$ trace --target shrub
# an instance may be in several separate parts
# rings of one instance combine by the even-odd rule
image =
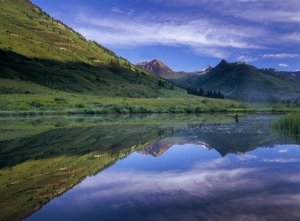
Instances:
[[[75,107],[78,108],[85,108],[85,105],[83,104],[76,104]]]
[[[195,109],[195,113],[201,113],[202,112],[201,107],[196,107]]]
[[[39,108],[43,106],[45,106],[39,101],[33,101],[28,104],[34,107]]]
[[[58,97],[54,98],[54,101],[58,103],[65,103],[68,101],[66,99],[62,98],[56,98]]]
[[[112,109],[114,109],[114,112],[119,113],[129,113],[130,111],[124,107],[122,106],[116,106]]]
[[[186,107],[185,110],[187,113],[194,113],[195,111],[195,109],[191,107]]]

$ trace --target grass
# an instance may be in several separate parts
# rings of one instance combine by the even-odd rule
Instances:
[[[300,112],[295,113],[291,114],[275,123],[274,126],[276,129],[282,132],[288,136],[294,139],[298,142],[300,142]]]
[[[160,97],[150,98],[109,97],[92,94],[78,93],[71,93],[52,89],[33,83],[9,79],[2,79],[0,82],[0,115],[34,115],[81,114],[104,114],[115,113],[119,114],[138,113],[204,113],[227,112],[289,112],[299,110],[299,106],[291,104],[248,104],[235,101],[212,99],[184,94],[180,94],[176,97],[173,96],[177,93],[173,91]]]
[[[221,102],[217,100],[201,98],[192,98],[188,99],[182,98],[117,98],[90,96],[69,94],[65,94],[61,96],[64,101],[57,101],[57,95],[10,95],[0,96],[0,114],[4,115],[15,114],[94,114],[98,114],[117,113],[121,114],[132,113],[190,113],[225,112],[236,111],[245,109],[245,105],[238,102],[226,101]]]
[[[199,97],[185,94],[174,97],[174,93],[155,98],[139,98],[117,97],[109,97],[90,94],[74,93],[70,93],[51,89],[32,83],[8,79],[0,80],[0,89],[7,88],[12,92],[10,93],[0,93],[0,114],[4,115],[15,114],[90,114],[123,113],[187,113],[222,112],[246,109],[245,105],[239,102],[223,100],[219,100]],[[23,94],[19,92],[23,90]]]

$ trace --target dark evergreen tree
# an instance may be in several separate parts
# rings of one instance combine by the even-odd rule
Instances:
[[[187,93],[190,94],[198,96],[200,96],[212,98],[223,99],[225,98],[224,94],[221,93],[221,91],[211,90],[205,91],[205,90],[201,88],[198,90],[190,87],[188,88],[187,89]]]

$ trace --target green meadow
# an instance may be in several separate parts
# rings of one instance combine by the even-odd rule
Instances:
[[[87,94],[75,93],[71,93],[53,90],[37,85],[31,86],[30,83],[18,82],[18,87],[14,86],[6,86],[11,83],[16,84],[17,81],[3,80],[0,85],[6,85],[5,88],[10,88],[10,93],[4,93],[0,94],[0,115],[35,115],[40,114],[45,115],[68,114],[104,114],[115,113],[119,114],[138,113],[200,113],[233,112],[293,112],[299,109],[298,105],[288,104],[258,104],[242,103],[237,101],[213,99],[189,95],[174,97],[165,96],[154,98],[139,98],[117,97],[110,97]],[[19,91],[11,92],[16,90],[17,87]]]

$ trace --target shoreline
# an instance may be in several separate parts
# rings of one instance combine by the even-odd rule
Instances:
[[[233,109],[223,110],[195,111],[190,110],[186,111],[153,111],[133,112],[127,111],[121,112],[113,111],[109,112],[100,110],[65,110],[61,111],[51,110],[37,110],[23,111],[19,110],[5,111],[0,111],[0,117],[17,116],[73,116],[77,115],[82,116],[86,115],[86,116],[109,115],[123,115],[156,114],[160,115],[167,114],[227,114],[236,114],[241,113],[245,114],[249,113],[260,114],[266,114],[270,113],[275,114],[299,112],[300,108],[288,109],[279,109],[267,108],[257,109],[258,110],[250,109]]]

